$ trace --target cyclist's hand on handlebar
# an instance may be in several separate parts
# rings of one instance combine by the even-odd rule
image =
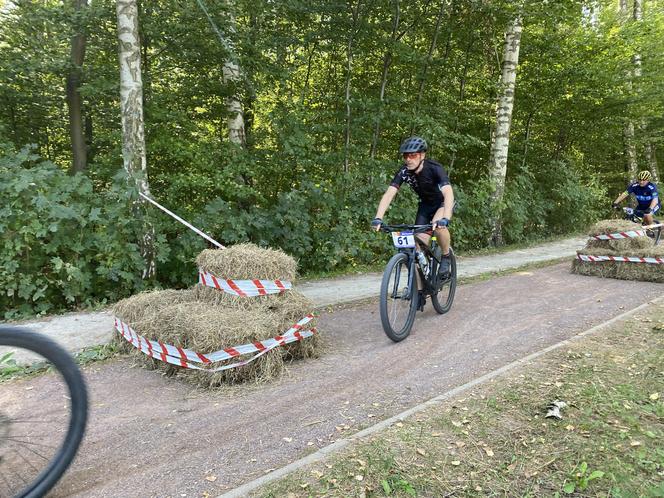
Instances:
[[[371,223],[372,228],[376,231],[380,231],[379,230],[382,224],[382,219],[380,218],[374,218]]]
[[[433,223],[435,229],[436,228],[447,228],[450,220],[446,218],[442,218]]]

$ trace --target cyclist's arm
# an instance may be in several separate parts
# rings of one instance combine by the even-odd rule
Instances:
[[[614,202],[616,204],[620,203],[621,202],[629,195],[627,191],[625,191],[618,196]]]
[[[397,188],[391,185],[387,189],[382,198],[378,206],[375,218],[379,218],[382,219],[385,213],[389,207],[392,201],[398,192]]]
[[[443,217],[451,220],[453,212],[454,202],[454,195],[452,187],[448,184],[441,187],[441,191],[444,199],[444,212]]]

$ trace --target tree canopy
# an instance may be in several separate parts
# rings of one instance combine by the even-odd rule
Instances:
[[[413,133],[426,137],[432,156],[448,170],[459,204],[451,228],[455,249],[481,248],[489,237],[490,202],[489,159],[506,30],[521,7],[522,29],[502,213],[503,237],[508,243],[577,231],[605,213],[605,208],[628,181],[624,130],[627,120],[636,124],[633,140],[640,169],[648,169],[646,157],[661,154],[664,124],[664,5],[661,0],[644,1],[642,19],[623,15],[616,0],[508,1],[464,0],[331,0],[276,2],[272,0],[151,0],[138,3],[147,161],[151,195],[225,244],[248,241],[282,248],[299,259],[302,272],[325,271],[384,260],[388,241],[366,230],[378,201],[399,164],[398,144]],[[0,298],[6,316],[53,310],[120,297],[148,285],[185,286],[194,282],[193,257],[205,246],[203,241],[157,211],[150,214],[157,234],[157,280],[142,282],[138,244],[142,227],[134,218],[122,162],[117,23],[114,0],[72,1],[5,1],[0,9],[0,188],[6,199],[0,215],[3,250],[0,281],[7,294]],[[68,75],[77,70],[87,158],[85,170],[71,177],[72,152],[66,99]],[[414,216],[415,197],[404,190],[387,215],[394,222],[409,222]],[[232,141],[228,133],[231,100],[240,101],[244,122],[245,144]],[[72,67],[72,39],[85,35],[85,55],[81,67]],[[238,78],[223,75],[229,61],[238,65]],[[639,57],[640,71],[634,71],[634,55]],[[71,239],[87,242],[66,247]]]

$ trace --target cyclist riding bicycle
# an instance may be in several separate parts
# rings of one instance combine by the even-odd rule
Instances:
[[[439,274],[447,274],[450,270],[450,260],[449,255],[451,239],[448,226],[452,217],[454,202],[454,193],[447,174],[440,164],[425,157],[428,149],[427,142],[421,137],[414,136],[407,139],[400,145],[399,152],[403,155],[404,163],[395,175],[379,203],[375,217],[371,223],[374,229],[378,231],[382,223],[382,219],[403,182],[411,186],[419,198],[418,209],[415,224],[420,225],[433,223],[435,227],[436,240],[440,247],[443,255],[439,268]],[[418,237],[427,247],[432,235],[432,230],[424,234],[419,234]],[[420,295],[420,307],[424,306],[424,298]]]
[[[637,181],[630,184],[626,191],[620,194],[616,200],[612,203],[612,208],[618,208],[619,203],[632,194],[637,201],[637,206],[635,210],[635,214],[643,219],[643,224],[650,225],[654,222],[653,214],[660,210],[661,205],[658,195],[657,186],[651,182],[652,176],[649,170],[638,172]]]

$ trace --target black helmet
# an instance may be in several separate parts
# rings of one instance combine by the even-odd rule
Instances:
[[[426,152],[428,148],[427,143],[423,138],[414,136],[405,140],[401,145],[399,149],[399,153],[403,154],[404,153],[422,152]]]

